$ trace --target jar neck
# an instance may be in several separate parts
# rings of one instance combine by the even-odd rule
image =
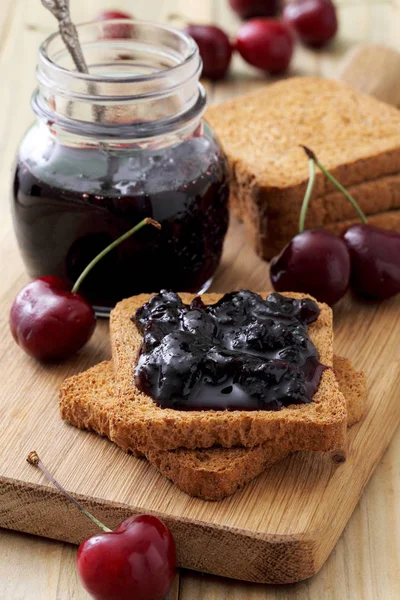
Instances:
[[[184,33],[171,28],[149,23],[126,20],[89,23],[77,27],[83,52],[90,71],[90,75],[77,72],[59,34],[55,34],[46,40],[40,49],[37,73],[38,87],[33,96],[33,108],[39,119],[49,124],[52,132],[59,137],[82,138],[91,143],[119,144],[144,143],[155,138],[164,139],[189,136],[198,126],[206,105],[206,95],[199,81],[202,65],[198,49],[194,41]]]

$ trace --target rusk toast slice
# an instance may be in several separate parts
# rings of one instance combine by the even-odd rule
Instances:
[[[243,221],[256,252],[264,259],[271,259],[298,231],[298,217],[309,177],[307,161],[300,145],[311,147],[325,167],[329,169],[350,192],[367,215],[373,215],[400,208],[400,114],[398,110],[370,96],[362,94],[343,82],[315,77],[293,77],[266,86],[258,90],[211,107],[207,110],[206,117],[221,141],[231,167],[232,176],[230,202],[233,213]],[[351,205],[321,173],[317,173],[312,198],[307,213],[306,228],[327,227],[340,221],[357,219],[356,213]]]
[[[284,208],[291,215],[294,207],[293,203],[299,192],[301,197],[309,177],[307,161],[299,144],[303,144],[312,148],[326,168],[333,171],[344,186],[348,187],[398,173],[400,156],[400,115],[397,109],[368,95],[360,93],[344,83],[337,80],[309,76],[288,78],[208,108],[206,118],[217,133],[234,170],[234,182],[247,190],[249,186],[255,186],[255,192],[264,189],[269,191],[271,202],[277,201],[280,190],[286,190]],[[315,198],[336,190],[321,174],[317,174],[314,191]],[[311,203],[309,209],[312,213],[315,209]]]
[[[346,418],[345,401],[340,391],[332,368],[323,372],[319,387],[310,404],[286,406],[279,411],[183,411],[158,407],[154,400],[138,390],[134,383],[134,372],[142,337],[131,317],[152,295],[144,294],[120,301],[110,315],[110,331],[112,352],[118,389],[118,399],[111,436],[121,447],[134,448],[146,453],[149,449],[168,450],[179,448],[206,448],[217,445],[228,448],[237,446],[252,447],[272,441],[287,453],[298,450],[333,451],[344,454],[345,444]],[[318,350],[321,363],[329,367],[333,365],[332,311],[326,304],[319,304],[321,312],[319,318],[309,326],[308,331],[310,338]],[[221,294],[203,294],[202,299],[205,304],[215,303],[221,298]],[[190,294],[180,294],[183,301],[188,304],[195,297]],[[286,296],[298,299],[309,297],[303,294],[287,293]],[[270,292],[260,294],[265,298]]]
[[[249,449],[239,448],[226,449],[220,448],[192,450],[182,449],[167,451],[148,450],[147,457],[149,462],[183,491],[193,496],[211,500],[218,500],[232,494],[273,464],[284,458],[288,453],[272,442]],[[112,362],[103,362],[83,373],[65,381],[61,391],[60,411],[63,419],[80,428],[94,431],[101,435],[110,436],[110,425],[116,400],[116,385]],[[364,412],[366,395],[366,383],[364,374],[355,371],[349,360],[334,356],[334,369],[341,389],[346,399],[349,426],[358,421]]]

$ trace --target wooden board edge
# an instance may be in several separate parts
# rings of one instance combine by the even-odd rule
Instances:
[[[178,549],[178,566],[197,571],[252,582],[278,584],[298,582],[314,575],[322,565],[319,559],[318,544],[316,540],[305,537],[253,533],[249,531],[197,522],[152,512],[164,520],[173,533]],[[67,542],[77,545],[87,537],[98,532],[97,528],[66,499],[56,490],[46,486],[0,477],[0,527]],[[73,494],[76,499],[110,528],[115,528],[119,523],[132,514],[140,514],[144,510],[126,505]]]
[[[318,529],[310,531],[303,535],[283,535],[257,532],[173,516],[143,508],[78,494],[71,494],[101,521],[113,528],[130,515],[150,512],[165,521],[172,531],[178,547],[178,566],[193,570],[250,582],[276,584],[294,583],[309,578],[318,572],[330,554],[343,531],[378,463],[390,442],[391,434],[367,472],[356,496],[329,519]],[[58,540],[78,545],[85,538],[98,532],[97,528],[58,491],[48,486],[0,476],[0,527]]]

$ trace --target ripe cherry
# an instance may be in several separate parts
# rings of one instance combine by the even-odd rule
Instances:
[[[37,453],[33,451],[26,457],[29,463],[39,468],[46,477],[83,513],[104,532],[89,537],[80,544],[77,555],[77,570],[83,585],[90,595],[97,600],[162,600],[168,592],[173,582],[176,566],[176,551],[174,539],[169,529],[160,519],[151,515],[130,516],[113,531],[104,525],[79,504],[54,478],[44,466]]]
[[[80,295],[72,292],[66,283],[60,277],[48,276],[34,280],[24,287],[15,299],[11,309],[10,318],[10,326],[13,337],[19,346],[28,354],[42,361],[64,359],[76,353],[91,337],[95,329],[96,319],[92,306]]]
[[[274,17],[278,14],[280,6],[280,0],[229,0],[229,3],[232,9],[238,14],[240,18],[245,19],[260,17]]]
[[[351,285],[356,294],[366,299],[381,300],[388,298],[400,292],[400,234],[395,232],[364,224],[350,226],[342,235],[350,253],[352,271],[351,278]]]
[[[198,46],[203,63],[203,68],[202,75],[206,78],[216,81],[225,78],[230,65],[232,54],[232,46],[228,37],[224,31],[217,26],[189,24],[183,30],[194,39]]]
[[[132,37],[133,29],[133,25],[120,23],[113,24],[105,24],[103,32],[103,37],[106,39],[124,39]],[[122,11],[114,10],[104,11],[98,15],[96,21],[102,21],[114,19],[133,19],[133,16],[130,14]]]
[[[365,217],[353,199],[333,176],[321,165],[312,151],[302,146],[309,160],[310,177],[304,198],[299,220],[299,233],[289,242],[278,256],[273,258],[270,265],[270,273],[272,284],[277,291],[294,291],[312,294],[317,300],[333,305],[344,295],[349,285],[351,264],[349,252],[346,245],[342,239],[323,229],[316,229],[304,231],[306,213],[313,189],[315,180],[315,166],[317,165],[323,172],[348,198],[355,206],[365,220]]]
[[[330,40],[336,35],[338,27],[338,21],[335,6],[331,0],[295,0],[285,4],[283,12],[283,19],[293,27],[301,41],[306,44],[315,47],[320,47]]]
[[[383,300],[400,292],[400,234],[395,232],[368,225],[364,214],[354,199],[336,179],[318,160],[311,150],[303,146],[309,159],[310,177],[301,212],[299,223],[300,233],[292,239],[278,256],[271,261],[271,280],[277,291],[287,290],[307,292],[314,295],[318,299],[333,304],[343,295],[346,289],[351,269],[350,283],[355,293],[365,298],[375,300]],[[323,230],[315,230],[303,231],[306,212],[312,191],[315,177],[315,164],[336,187],[353,205],[364,224],[351,226],[339,238]]]
[[[176,564],[176,553],[174,540],[169,530],[161,520],[152,515],[141,515],[130,517],[120,524],[114,532],[99,533],[88,538],[79,545],[77,557],[77,569],[83,585],[92,597],[98,600],[162,600],[168,592],[174,579]]]
[[[145,225],[150,224],[159,229],[161,224],[147,217],[107,247],[97,256],[90,263],[81,274],[71,290],[67,284],[58,277],[50,276],[38,278],[26,285],[16,297],[11,308],[9,322],[12,335],[19,346],[26,352],[39,360],[43,361],[64,359],[76,353],[91,337],[95,328],[96,318],[92,307],[84,298],[77,293],[80,285],[92,268],[110,251]]]
[[[263,19],[261,18],[248,21],[241,26],[238,32],[236,43],[236,47],[243,59],[251,65],[264,71],[275,74],[285,71],[288,67],[292,57],[294,46],[293,37],[289,27],[285,23],[272,19]]]
[[[277,257],[273,258],[270,264],[270,276],[274,289],[278,291],[286,291],[301,292],[310,294],[320,301],[333,306],[345,293],[349,286],[350,272],[350,256],[345,242],[340,238],[326,230],[320,229],[302,231],[291,240]]]

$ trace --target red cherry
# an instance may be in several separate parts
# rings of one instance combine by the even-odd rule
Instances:
[[[281,291],[301,292],[310,294],[320,301],[333,305],[344,295],[349,285],[350,273],[350,256],[346,244],[342,239],[325,230],[319,229],[312,229],[298,234],[289,242],[278,256],[273,258],[270,264],[270,275],[274,290]]]
[[[385,299],[395,295],[400,292],[400,234],[395,232],[364,224],[350,226],[342,235],[350,253],[352,273],[351,274],[351,285],[354,291],[360,296],[368,299],[379,300]]]
[[[79,547],[77,558],[78,573],[86,590],[97,600],[162,600],[168,592],[174,579],[176,564],[176,553],[174,540],[169,530],[163,522],[151,515],[129,516],[114,532],[97,534],[86,539]]]
[[[246,19],[258,17],[274,17],[278,15],[280,4],[280,0],[228,0],[231,7],[242,19]]]
[[[338,26],[337,16],[335,6],[331,0],[295,0],[286,4],[284,8],[283,15],[284,20],[290,24],[294,29],[302,42],[314,47],[320,47],[333,38],[337,32]]]
[[[148,216],[123,234],[100,252],[86,267],[76,281],[72,290],[68,286],[60,277],[49,276],[38,278],[24,287],[15,299],[10,312],[10,326],[13,337],[17,343],[24,351],[40,360],[56,360],[66,358],[77,352],[90,338],[94,331],[96,320],[93,309],[89,303],[77,293],[79,287],[94,266],[105,256],[116,247],[146,225],[150,225],[161,230],[161,224]]]
[[[95,328],[96,318],[92,307],[80,294],[72,293],[66,283],[58,277],[48,276],[34,280],[24,287],[14,300],[10,314],[10,326],[13,337],[19,346],[30,355],[40,360],[57,360],[69,357],[78,351],[91,337]]]
[[[133,18],[131,14],[121,11],[115,10],[111,10],[109,11],[104,11],[98,15],[98,16],[96,20],[102,21],[100,20],[121,19],[131,19]]]
[[[104,39],[124,39],[131,38],[133,33],[133,26],[129,24],[116,24],[108,24],[104,26],[103,35]],[[130,14],[122,11],[114,10],[109,11],[104,11],[98,15],[96,21],[101,21],[115,19],[133,19],[133,16]]]
[[[225,78],[230,65],[232,54],[232,46],[228,37],[224,31],[218,27],[211,25],[201,25],[189,24],[183,30],[194,39],[198,46],[203,63],[203,70],[202,75],[206,78],[216,81]]]
[[[285,23],[271,19],[254,19],[243,24],[240,28],[237,36],[236,47],[243,59],[253,66],[273,74],[285,71],[288,67],[292,57],[294,46],[293,38],[290,29]]]

